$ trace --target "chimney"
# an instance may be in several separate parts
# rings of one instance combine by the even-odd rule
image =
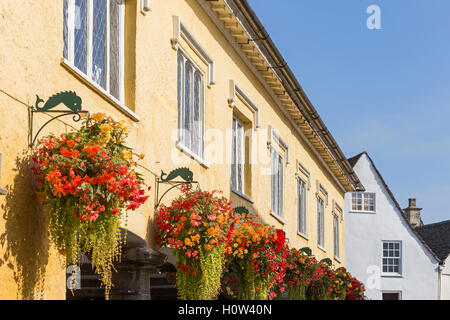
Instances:
[[[410,198],[409,201],[409,205],[408,207],[404,209],[404,214],[406,218],[406,219],[413,228],[415,228],[423,225],[421,218],[421,212],[422,208],[417,208],[416,205],[416,199],[414,198]]]

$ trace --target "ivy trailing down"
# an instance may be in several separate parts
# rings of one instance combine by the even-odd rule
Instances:
[[[50,239],[60,252],[66,254],[67,265],[77,263],[84,252],[91,260],[94,271],[100,275],[108,298],[114,261],[120,256],[122,246],[126,240],[121,234],[119,226],[122,219],[127,220],[127,210],[136,210],[149,198],[144,193],[145,185],[140,175],[135,171],[136,163],[133,159],[132,150],[125,145],[127,129],[123,122],[118,123],[103,114],[95,114],[89,119],[85,119],[82,126],[79,130],[58,136],[50,135],[40,140],[34,155],[32,169],[36,177],[38,199],[44,204],[49,216]]]
[[[219,192],[212,192],[194,191],[186,184],[182,189],[183,194],[172,202],[171,207],[161,206],[157,215],[158,233],[157,241],[159,245],[173,248],[177,258],[177,273],[176,278],[179,298],[185,300],[207,300],[216,299],[219,292],[224,260],[224,247],[229,231],[229,223],[232,212],[230,201],[219,196]]]

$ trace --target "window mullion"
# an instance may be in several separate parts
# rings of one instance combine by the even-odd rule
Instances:
[[[111,60],[110,53],[111,52],[110,45],[110,33],[111,35],[110,26],[110,0],[106,0],[106,17],[105,21],[106,25],[106,41],[105,45],[106,51],[106,62],[104,67],[106,72],[105,71],[106,81],[106,90],[108,93],[111,92],[110,87],[110,58]],[[119,93],[119,100],[121,100],[121,97]]]
[[[119,100],[125,104],[125,82],[124,78],[125,74],[125,3],[121,1],[119,8],[119,51],[120,49],[119,58],[119,82],[120,80],[119,86],[120,90],[119,95]]]
[[[181,59],[179,60],[181,64],[180,73],[179,86],[180,84],[180,107],[179,105],[180,121],[178,127],[179,131],[178,138],[179,138],[179,142],[183,142],[184,144],[184,130],[185,108],[185,58],[180,54]]]
[[[191,102],[189,108],[190,106],[189,114],[190,118],[189,120],[191,134],[190,132],[190,150],[192,151],[194,148],[196,133],[194,129],[195,129],[194,122],[195,122],[194,115],[195,93],[195,69],[191,63],[190,67],[191,69],[190,82],[189,80],[190,92],[190,98],[189,96],[190,102]]]
[[[93,52],[93,26],[94,22],[93,11],[93,0],[89,0],[86,2],[87,8],[87,17],[86,21],[87,25],[87,29],[86,52],[86,74],[88,79],[92,81],[92,74]]]
[[[74,65],[74,53],[75,31],[75,0],[68,0],[68,19],[67,23],[68,29],[68,53],[67,57],[69,62]]]

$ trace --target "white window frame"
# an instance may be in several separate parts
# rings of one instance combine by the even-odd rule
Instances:
[[[403,256],[402,241],[400,240],[382,240],[381,243],[381,275],[389,277],[390,276],[397,277],[401,277],[403,272],[403,265],[402,267],[403,260]],[[384,254],[384,245],[385,243],[389,244],[390,243],[397,244],[398,242],[399,246],[399,257],[388,257],[390,256],[385,257]],[[397,272],[388,272],[390,271],[385,272],[383,268],[384,264],[383,259],[398,259],[398,267],[399,271]]]
[[[363,213],[376,213],[376,193],[372,192],[352,192],[351,195],[351,202],[350,204],[351,208],[350,212]],[[373,210],[364,210],[365,203],[365,199],[364,195],[373,195]],[[354,209],[353,204],[353,200],[355,195],[361,195],[361,210],[357,209]]]
[[[286,164],[287,166],[290,162],[289,161],[289,147],[284,141],[281,137],[279,133],[276,129],[269,125],[268,128],[268,146],[269,150],[272,146],[273,149],[273,147],[274,142],[283,150],[285,154]]]
[[[254,118],[254,129],[256,132],[259,127],[260,129],[259,116],[259,109],[256,105],[248,96],[238,85],[234,80],[230,80],[230,98],[228,98],[228,104],[230,108],[235,108],[237,101],[236,103],[237,98],[239,98],[243,101],[245,105],[247,105],[253,114]]]
[[[177,69],[178,71],[179,56],[182,56],[184,60],[183,65],[182,79],[177,79],[177,88],[179,80],[182,83],[181,90],[181,102],[178,108],[178,136],[177,147],[200,163],[206,167],[209,167],[205,159],[204,152],[205,134],[205,106],[206,102],[205,79],[205,75],[201,68],[193,61],[186,52],[179,47],[177,51]],[[201,87],[202,93],[201,106],[201,120],[202,124],[198,127],[201,131],[200,140],[200,150],[199,154],[195,152],[188,146],[184,145],[184,130],[183,126],[184,122],[185,94],[185,66],[187,60],[193,67],[192,77],[193,76],[192,88],[194,88],[195,78],[195,72],[199,72],[202,79]],[[193,121],[190,126],[193,127]],[[180,94],[178,91],[176,95]],[[192,97],[194,94],[192,91]]]
[[[339,216],[336,212],[334,213],[333,214],[333,229],[334,249],[334,257],[340,259],[340,220]]]
[[[93,12],[93,0],[86,0],[87,6],[87,23],[86,50],[86,73],[76,67],[74,62],[75,58],[74,50],[75,46],[75,4],[76,0],[66,0],[68,6],[67,27],[68,31],[67,40],[67,58],[63,57],[63,62],[80,76],[86,80],[93,86],[124,109],[127,113],[131,113],[133,117],[136,117],[133,112],[124,106],[125,97],[124,80],[124,43],[125,13],[124,2],[120,0],[116,0],[119,7],[119,80],[119,98],[114,97],[110,92],[110,2],[115,0],[107,0],[106,11],[106,48],[106,81],[105,88],[102,87],[92,79],[92,60]]]
[[[297,194],[298,198],[297,203],[297,216],[298,220],[297,229],[298,234],[304,237],[305,238],[307,238],[307,216],[306,211],[307,213],[307,197],[308,183],[303,179],[298,176],[297,177]],[[304,187],[303,199],[301,201],[300,196],[300,190],[302,183]],[[303,218],[303,230],[300,229],[301,215]],[[302,204],[301,206],[299,205]]]
[[[231,184],[232,191],[241,195],[245,195],[245,150],[246,152],[245,143],[245,126],[243,122],[237,116],[233,116],[233,129],[232,127],[233,134],[232,145],[233,151],[232,149],[232,154],[236,155],[237,163],[233,163],[235,159],[232,156],[232,178],[234,176],[234,180],[235,184],[233,186],[233,178]],[[238,159],[239,152],[237,142],[238,137],[234,136],[238,133],[235,130],[239,129],[236,127],[235,129],[235,124],[241,126],[241,135],[240,144],[241,150],[240,154],[243,159]],[[239,175],[238,165],[242,166],[241,170],[241,174]],[[240,179],[241,189],[239,187],[238,179]],[[234,173],[233,170],[233,164],[234,166]]]
[[[319,195],[317,195],[317,243],[319,248],[325,251],[325,200]],[[319,206],[321,200],[323,205],[322,207],[322,211],[320,211],[320,207]]]
[[[271,212],[273,216],[274,216],[284,224],[283,215],[283,208],[284,186],[284,158],[272,145],[270,149],[271,169]],[[276,153],[277,162],[279,163],[281,158],[281,163],[279,166],[279,170],[281,170],[280,176],[281,182],[278,179],[277,183],[280,184],[279,197],[279,205],[274,209],[274,186],[272,182],[274,171],[274,166],[272,153]]]
[[[180,43],[182,38],[186,40],[189,46],[200,58],[204,62],[208,65],[208,82],[207,84],[208,88],[215,84],[215,63],[213,59],[209,53],[202,47],[200,43],[189,30],[180,18],[179,16],[173,16],[173,36],[171,39],[171,44],[173,49],[177,51],[181,48]]]

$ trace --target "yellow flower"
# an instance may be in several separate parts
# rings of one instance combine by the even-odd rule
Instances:
[[[127,151],[129,152],[125,152],[124,155],[124,159],[131,159],[132,155],[131,151]]]
[[[106,124],[102,124],[100,127],[100,131],[101,129],[102,133],[110,133],[108,132],[112,131],[112,127],[110,125],[105,123]]]
[[[107,143],[110,139],[111,141],[111,137],[112,138],[110,134],[107,134],[104,139],[105,139],[105,140]]]
[[[195,242],[199,242],[200,240],[200,236],[197,234],[193,236],[191,236],[192,241]]]
[[[193,245],[192,241],[188,238],[185,238],[185,245],[188,246],[193,246]]]

